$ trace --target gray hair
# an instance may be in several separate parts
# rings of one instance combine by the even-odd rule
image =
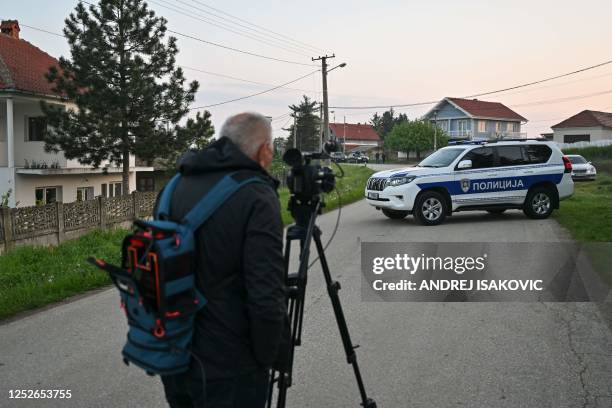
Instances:
[[[260,147],[265,143],[272,145],[272,132],[270,120],[261,114],[252,112],[245,112],[229,117],[222,126],[220,133],[220,137],[226,137],[236,144],[243,153],[252,158],[257,152]]]

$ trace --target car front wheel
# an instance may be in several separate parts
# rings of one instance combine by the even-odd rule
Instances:
[[[524,205],[524,212],[529,218],[536,219],[544,219],[550,216],[553,210],[554,193],[548,188],[540,187],[539,188],[535,188],[528,193]]]
[[[420,195],[416,201],[414,211],[414,216],[420,224],[428,225],[428,226],[441,224],[447,215],[446,201],[443,195],[435,191],[426,191]]]

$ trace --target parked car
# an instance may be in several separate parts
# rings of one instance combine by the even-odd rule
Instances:
[[[353,152],[348,155],[347,161],[351,163],[368,163],[369,159],[368,156],[359,151],[357,152]]]
[[[570,160],[572,164],[572,178],[575,180],[595,180],[597,172],[595,166],[590,162],[586,160],[583,156],[579,155],[566,155]]]
[[[342,152],[332,152],[330,155],[332,161],[335,162],[341,162],[339,163],[345,162],[347,158],[345,154]]]
[[[399,219],[411,214],[423,225],[438,225],[448,216],[458,211],[483,210],[499,215],[508,209],[522,209],[527,216],[534,219],[544,219],[560,206],[559,202],[573,195],[572,164],[554,142],[526,139],[522,141],[469,142],[441,148],[414,167],[382,171],[374,174],[368,181],[365,192],[367,202],[389,218]]]

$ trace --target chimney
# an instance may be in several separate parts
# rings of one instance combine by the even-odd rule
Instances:
[[[0,25],[0,31],[1,33],[9,36],[15,39],[19,39],[19,36],[20,28],[17,20],[2,20],[1,24]]]

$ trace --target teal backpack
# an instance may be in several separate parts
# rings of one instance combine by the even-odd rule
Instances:
[[[153,220],[134,220],[135,231],[124,239],[122,246],[122,262],[121,267],[111,265],[99,259],[89,258],[90,262],[107,272],[120,292],[121,307],[125,313],[128,324],[127,340],[122,352],[126,364],[132,363],[144,369],[148,374],[171,375],[187,371],[191,360],[191,347],[196,313],[204,307],[207,301],[196,287],[196,244],[195,233],[215,212],[228,199],[244,185],[255,182],[266,183],[260,177],[253,177],[240,181],[234,179],[235,173],[224,176],[193,208],[181,221],[177,222],[169,220],[170,203],[173,193],[181,177],[180,173],[172,178],[161,194]]]

